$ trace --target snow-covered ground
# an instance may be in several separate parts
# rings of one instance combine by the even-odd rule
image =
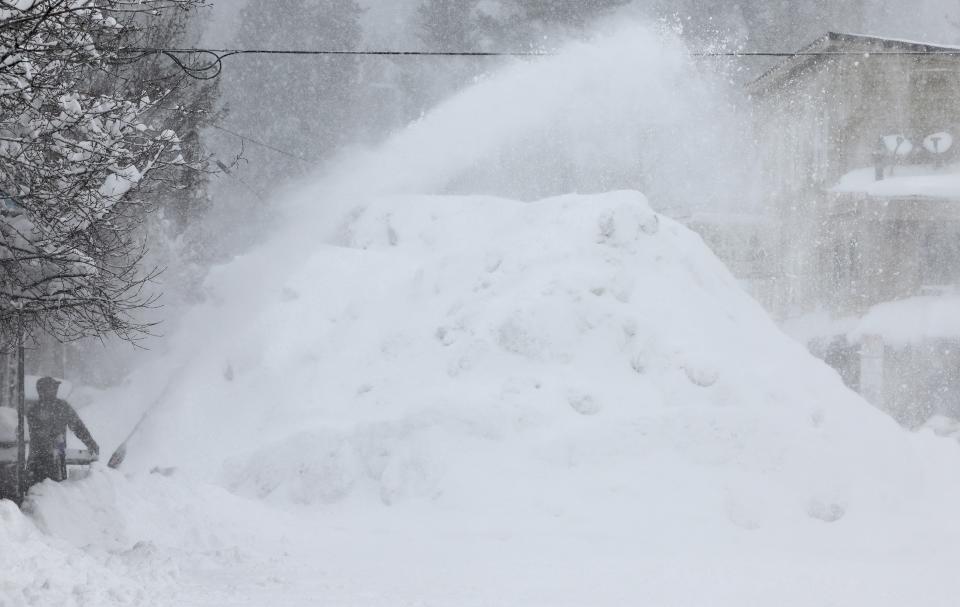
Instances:
[[[546,94],[514,113],[479,102],[514,94],[541,73],[545,89],[569,96],[604,80],[591,47],[537,66],[520,66],[445,107],[336,179],[308,186],[292,205],[298,223],[261,248],[212,273],[204,302],[184,317],[163,355],[82,411],[107,454],[146,411],[150,411],[119,472],[97,467],[85,478],[35,488],[23,514],[0,503],[0,606],[12,605],[753,605],[953,605],[960,541],[960,446],[929,431],[909,434],[844,387],[838,376],[780,331],[694,233],[652,210],[646,197],[633,191],[563,196],[528,202],[485,196],[424,196],[456,181],[529,123],[538,131],[558,118],[588,131],[591,121]],[[671,103],[687,72],[668,61],[644,72],[660,96],[628,104],[631,116]],[[640,32],[614,39],[603,52],[647,65],[642,52],[660,48],[657,37]],[[645,127],[678,129],[668,116]],[[482,111],[477,124],[463,124],[465,115]],[[607,74],[626,74],[629,62]]]
[[[236,283],[225,275],[211,303],[195,310],[179,339],[178,370],[164,376],[170,384],[132,448],[122,473],[99,469],[76,482],[38,487],[28,504],[29,520],[7,507],[3,513],[14,583],[5,588],[11,605],[22,604],[304,605],[322,601],[348,605],[668,605],[951,604],[955,599],[951,566],[959,556],[957,443],[926,434],[909,434],[844,387],[837,376],[774,326],[694,233],[652,211],[639,193],[620,192],[526,203],[483,197],[399,197],[371,201],[345,225],[341,244],[319,246],[280,287],[263,294],[257,305],[229,296]],[[109,404],[85,410],[98,427],[108,427]],[[142,394],[142,383],[113,394],[118,401]]]

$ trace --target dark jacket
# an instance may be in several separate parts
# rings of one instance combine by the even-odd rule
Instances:
[[[88,430],[73,408],[65,401],[61,399],[50,401],[33,403],[26,412],[30,436],[29,460],[35,483],[43,479],[36,476],[57,478],[54,472],[58,456],[56,452],[57,440],[69,428],[91,451],[98,452],[98,446]]]

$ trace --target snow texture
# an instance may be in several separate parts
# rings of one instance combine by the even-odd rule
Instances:
[[[831,191],[837,193],[861,193],[877,198],[924,197],[939,199],[960,199],[960,166],[952,165],[938,169],[928,165],[906,165],[895,167],[893,175],[888,175],[882,180],[876,181],[874,167],[853,170],[843,176]]]
[[[686,107],[673,93],[687,80],[682,60],[641,29],[602,45],[510,69],[442,107],[369,157],[346,162],[335,176],[307,186],[286,206],[293,228],[210,274],[205,302],[191,311],[158,359],[83,412],[105,452],[122,441],[142,413],[151,412],[131,440],[123,474],[95,467],[91,475],[59,485],[46,483],[31,493],[28,519],[2,504],[0,570],[0,604],[348,605],[853,605],[955,605],[954,565],[960,556],[957,444],[929,432],[908,433],[846,388],[835,373],[780,331],[694,233],[652,209],[644,195],[631,191],[564,196],[529,202],[482,196],[430,196],[506,144],[564,117],[586,129],[602,112],[588,102],[594,92],[676,130]],[[648,80],[635,98],[611,97],[604,83],[642,70]]]
[[[420,600],[442,604],[808,604],[821,600],[895,606],[914,594],[917,578],[891,574],[906,567],[923,581],[928,604],[947,604],[958,530],[951,522],[960,498],[954,484],[956,444],[927,433],[909,434],[844,387],[836,374],[779,331],[695,234],[652,210],[638,192],[616,192],[527,203],[484,197],[392,197],[366,201],[347,217],[339,244],[317,245],[291,273],[253,299],[236,296],[256,262],[253,256],[224,269],[210,284],[212,303],[196,309],[171,357],[184,366],[147,369],[121,402],[153,386],[163,396],[128,456],[129,480],[105,473],[63,487],[45,486],[34,502],[39,524],[74,542],[115,556],[145,540],[153,545],[143,559],[179,564],[234,545],[238,562],[215,561],[204,575],[186,574],[176,584],[222,600],[223,575],[239,593],[272,591],[285,597],[316,596],[375,605]],[[101,504],[109,488],[122,505],[104,514],[70,511],[75,503]],[[217,484],[237,497],[208,488],[202,503],[175,480]],[[252,526],[286,538],[282,546],[234,534]],[[206,537],[207,530],[225,527],[208,513],[241,519],[269,506],[268,512]],[[90,529],[116,528],[115,518],[128,521],[118,534],[92,538]],[[247,551],[278,558],[254,572]],[[151,470],[173,474],[160,493]],[[133,509],[125,503],[132,492],[142,501]],[[149,577],[144,587],[168,585]]]
[[[851,343],[859,343],[865,336],[874,335],[881,336],[886,344],[898,347],[920,344],[928,340],[960,338],[960,315],[956,314],[960,306],[960,299],[955,295],[919,296],[877,304],[859,317],[849,316],[835,319],[825,312],[814,313],[790,320],[783,326],[786,332],[802,343],[808,343],[814,340],[843,336]]]

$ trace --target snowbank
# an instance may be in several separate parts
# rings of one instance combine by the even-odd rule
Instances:
[[[166,471],[127,476],[98,467],[90,473],[60,484],[48,481],[33,488],[21,512],[10,501],[0,501],[0,604],[5,607],[62,605],[69,607],[116,605],[183,605],[183,585],[189,588],[196,576],[215,576],[225,570],[242,566],[263,567],[265,538],[279,535],[274,524],[283,518],[274,513],[266,513],[262,506],[231,496],[224,491]],[[259,521],[256,527],[249,526],[251,520]]]
[[[128,550],[135,537],[154,547],[144,561],[160,572],[167,557],[182,575],[200,558],[202,567],[232,566],[260,581],[249,584],[231,576],[229,585],[267,601],[283,578],[283,596],[324,596],[333,602],[395,605],[399,598],[440,604],[809,604],[830,596],[839,602],[899,605],[922,583],[929,604],[945,604],[954,590],[940,582],[959,556],[960,530],[951,524],[959,503],[955,442],[907,432],[847,389],[833,372],[779,330],[693,232],[654,212],[637,192],[562,197],[531,203],[489,197],[429,197],[427,195],[356,200],[335,242],[318,242],[278,278],[261,252],[222,268],[209,282],[210,303],[193,311],[166,360],[134,377],[128,390],[113,393],[117,406],[156,403],[141,432],[132,440],[124,471],[135,474],[132,486],[117,493],[116,511],[131,514],[117,539],[74,536],[73,526],[48,521],[102,521],[92,528],[105,528],[114,511],[81,511],[73,519],[56,504],[101,502],[113,477],[43,490],[35,515],[54,535],[103,546],[109,555]],[[226,543],[250,547],[264,544],[237,537],[233,529],[266,529],[285,543],[258,552],[281,557],[275,564],[203,564],[204,555]],[[143,484],[156,466],[221,486],[207,491]]]
[[[844,387],[837,375],[781,333],[695,234],[650,210],[642,194],[622,193],[564,197],[529,203],[482,197],[407,197],[379,199],[360,205],[344,222],[339,244],[318,244],[282,283],[251,298],[247,263],[226,269],[210,283],[215,303],[197,310],[179,340],[178,369],[151,369],[148,376],[169,376],[172,383],[128,457],[135,470],[172,465],[215,480],[236,493],[280,503],[327,504],[370,497],[386,505],[419,499],[470,509],[506,500],[516,509],[534,507],[534,495],[559,490],[555,500],[604,494],[616,485],[642,495],[656,525],[787,526],[851,516],[863,523],[891,508],[915,508],[918,462],[907,434]]]
[[[14,607],[33,605],[60,605],[67,606],[107,604],[129,605],[142,604],[145,598],[141,588],[132,580],[123,576],[123,572],[108,567],[105,562],[97,559],[59,539],[47,535],[38,530],[33,520],[22,514],[12,502],[0,499],[0,575],[0,605]]]

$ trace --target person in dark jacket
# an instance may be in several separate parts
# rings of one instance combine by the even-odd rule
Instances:
[[[64,455],[62,449],[62,440],[68,427],[96,458],[99,452],[99,447],[74,409],[64,400],[57,398],[59,382],[49,376],[38,379],[36,386],[40,400],[26,411],[30,437],[28,469],[31,484],[38,483],[48,478],[59,481],[65,479]]]

